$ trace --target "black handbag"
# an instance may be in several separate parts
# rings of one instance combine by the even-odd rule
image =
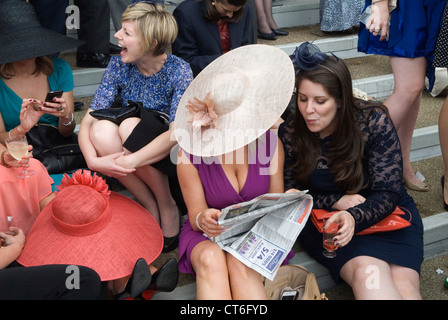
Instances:
[[[78,137],[76,133],[74,133],[68,137],[65,137],[60,134],[57,127],[47,124],[37,124],[26,134],[28,142],[33,146],[33,157],[42,162],[49,174],[64,173],[69,173],[81,168],[87,168],[85,160],[78,143]]]
[[[108,120],[118,125],[120,125],[122,121],[130,117],[140,117],[140,109],[142,106],[142,102],[134,102],[129,99],[128,105],[120,108],[108,108],[91,111],[90,114],[93,117],[99,120]]]

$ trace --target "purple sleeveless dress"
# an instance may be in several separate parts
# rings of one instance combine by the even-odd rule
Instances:
[[[263,137],[258,139],[257,144],[257,151],[252,154],[249,151],[249,168],[247,178],[243,187],[239,194],[233,187],[229,181],[222,168],[221,164],[216,161],[205,161],[198,157],[190,155],[190,160],[198,171],[203,184],[205,196],[207,203],[210,208],[222,209],[230,205],[250,200],[269,191],[270,177],[268,173],[271,159],[275,152],[277,145],[277,135],[269,130]],[[179,270],[183,273],[189,273],[194,274],[190,259],[191,251],[199,242],[209,240],[201,231],[194,231],[190,224],[189,219],[186,219],[181,231],[179,239]],[[285,263],[292,257],[293,253],[292,251],[283,262]]]

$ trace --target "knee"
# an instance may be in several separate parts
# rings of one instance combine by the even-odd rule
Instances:
[[[140,118],[132,117],[129,118],[124,120],[120,125],[118,131],[119,129],[119,134],[123,141],[125,141],[129,136],[132,132],[136,126],[141,120]]]
[[[404,299],[421,299],[420,288],[420,277],[418,273],[414,270],[408,268],[395,266],[392,269],[392,275],[394,283],[400,293]]]
[[[109,121],[105,120],[99,120],[101,121],[97,121],[91,126],[90,133],[90,138],[93,144],[96,145],[100,145],[106,143],[110,140],[110,137],[114,135],[118,128],[116,125]]]
[[[229,272],[230,276],[236,277],[234,276],[236,276],[241,279],[249,279],[253,274],[254,270],[248,267],[240,261],[232,256],[231,254],[227,254],[227,268]]]
[[[202,250],[192,258],[196,261],[192,261],[197,276],[201,276],[203,278],[213,278],[217,274],[226,274],[227,270],[224,251],[222,251],[220,247],[216,245],[217,246],[209,246],[203,250]]]
[[[407,99],[408,104],[413,102],[420,97],[425,87],[425,85],[424,81],[416,78],[414,81],[408,82],[404,85],[399,85],[398,84],[396,88],[394,88],[394,92],[398,92],[403,99]]]
[[[100,155],[104,155],[108,154],[112,152],[117,152],[122,151],[122,142],[118,134],[118,126],[109,121],[105,120],[101,120],[94,123],[91,128],[89,136],[92,143],[94,147]]]
[[[369,285],[369,283],[374,286],[379,275],[379,271],[382,266],[379,266],[378,263],[382,264],[382,261],[375,259],[371,259],[370,257],[360,256],[353,259],[346,263],[341,270],[341,275],[347,283],[349,283],[352,287],[363,286]]]

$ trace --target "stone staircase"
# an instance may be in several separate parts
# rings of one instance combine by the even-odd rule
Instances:
[[[275,0],[273,6],[274,17],[280,28],[287,28],[292,32],[300,32],[301,28],[319,24],[319,0]],[[424,219],[425,235],[425,260],[446,252],[448,228],[448,212],[444,212]],[[433,121],[430,125],[415,130],[413,138],[411,161],[416,161],[441,156],[438,135],[437,123]],[[357,34],[352,35],[323,37],[317,39],[313,42],[324,52],[332,52],[339,57],[345,59],[363,59],[366,55],[357,51]],[[368,76],[352,81],[355,87],[380,100],[384,99],[393,91],[393,74],[385,74]],[[104,69],[93,69],[74,69],[74,76],[75,87],[74,92],[75,99],[84,97],[93,96],[100,82]],[[303,265],[315,274],[322,290],[329,288],[334,284],[329,275],[328,271],[312,259],[304,252],[298,252],[291,262]],[[195,299],[195,282],[186,285],[180,286],[170,293],[157,293],[152,299]],[[291,54],[300,42],[279,43],[278,41],[269,43],[277,46],[288,54]],[[111,23],[111,41],[115,43],[113,26]],[[76,36],[73,32],[71,36]]]

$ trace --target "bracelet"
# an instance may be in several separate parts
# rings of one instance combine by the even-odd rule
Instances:
[[[74,114],[72,111],[71,115],[71,119],[68,123],[64,123],[62,120],[62,117],[61,120],[61,124],[65,126],[68,126],[72,124],[74,120]]]
[[[203,212],[202,210],[196,217],[196,225],[199,230],[203,231],[202,227],[199,225],[199,217]]]
[[[1,154],[1,163],[4,167],[8,168],[12,167],[5,162],[5,157],[6,151],[3,151]]]

